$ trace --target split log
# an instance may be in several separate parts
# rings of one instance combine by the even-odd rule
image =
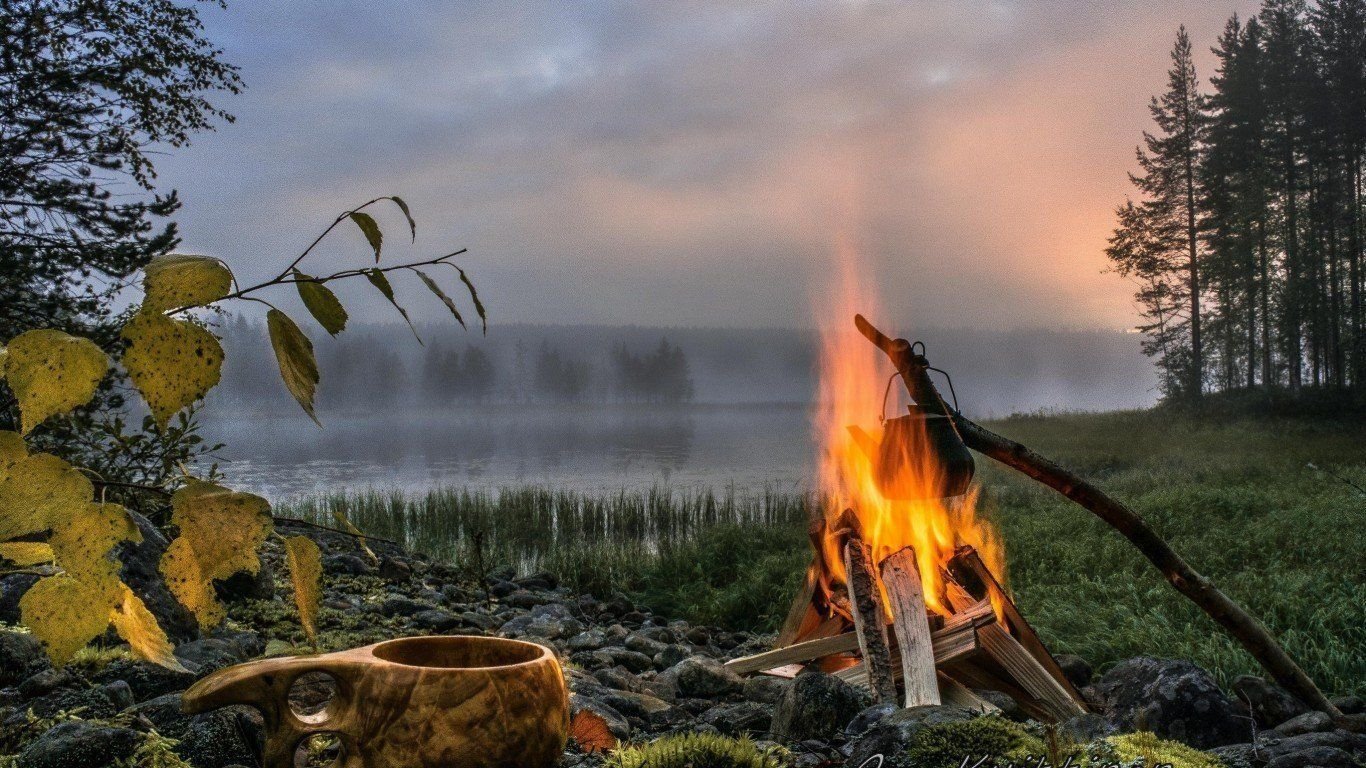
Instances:
[[[964,708],[986,714],[994,713],[1000,711],[999,707],[976,694],[970,688],[940,670],[937,675],[941,700],[946,705]]]
[[[1069,690],[1055,680],[1035,657],[1001,625],[995,624],[984,628],[978,633],[983,652],[994,660],[1023,688],[1039,701],[1048,712],[1052,722],[1062,722],[1072,717],[1086,712],[1086,707],[1073,698]]]
[[[817,583],[819,576],[819,565],[814,562],[808,567],[803,586],[795,598],[775,641],[776,648],[790,645],[799,637],[803,637],[819,623],[821,618],[813,603]]]
[[[844,560],[847,584],[859,647],[868,675],[871,689],[877,703],[895,703],[896,691],[892,670],[889,645],[881,595],[872,560],[871,548],[859,538],[851,536],[844,547]]]
[[[906,547],[884,559],[881,565],[882,582],[890,603],[894,629],[898,644],[904,690],[904,707],[941,704],[941,699],[935,669],[935,663],[925,599],[914,550]]]
[[[923,355],[915,354],[909,341],[889,338],[858,314],[854,322],[861,333],[887,354],[908,386],[916,403],[951,417],[966,446],[1000,462],[1049,487],[1096,515],[1121,533],[1158,569],[1172,586],[1192,601],[1240,643],[1274,680],[1307,705],[1340,721],[1347,719],[1288,654],[1260,621],[1216,587],[1211,581],[1193,568],[1132,509],[1107,495],[1100,488],[1023,445],[985,429],[948,406],[928,377],[928,362]]]

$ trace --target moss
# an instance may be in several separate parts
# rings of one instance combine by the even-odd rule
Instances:
[[[1140,732],[1107,738],[1105,742],[1113,749],[1120,760],[1149,768],[1160,765],[1170,765],[1176,768],[1223,768],[1223,763],[1213,756],[1178,742],[1164,740],[1149,732]]]
[[[132,756],[118,761],[114,764],[114,768],[194,768],[172,750],[178,742],[151,731],[145,735],[144,739]]]
[[[910,763],[918,768],[957,768],[970,756],[969,765],[984,757],[990,759],[982,765],[1003,765],[1012,761],[1023,761],[1029,757],[1035,758],[1030,764],[1037,762],[1037,757],[1046,753],[1045,742],[1021,725],[1001,718],[987,716],[960,722],[931,725],[916,732],[911,738],[907,754]]]
[[[604,764],[604,768],[784,768],[791,764],[788,753],[780,748],[762,749],[748,739],[738,739],[702,733],[665,736],[647,744],[626,747],[615,752]]]
[[[107,648],[101,648],[93,646],[87,646],[76,652],[66,666],[86,676],[103,670],[113,662],[120,659],[131,660],[136,658],[127,647]]]

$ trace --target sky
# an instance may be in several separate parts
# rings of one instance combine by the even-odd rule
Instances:
[[[489,306],[490,321],[703,326],[810,326],[825,306],[839,242],[852,242],[895,327],[1126,329],[1137,323],[1130,284],[1106,270],[1103,252],[1147,116],[1147,100],[1164,86],[1172,40],[1180,23],[1192,33],[1201,81],[1208,82],[1211,46],[1230,13],[1254,10],[1252,3],[1157,0],[1150,2],[689,2],[691,3],[235,1],[225,10],[203,5],[206,33],[242,71],[246,93],[217,98],[238,120],[158,160],[161,187],[180,190],[183,251],[221,256],[245,284],[277,273],[341,211],[377,195],[400,194],[418,221],[417,242],[409,245],[400,213],[381,209],[387,264],[456,251]],[[313,275],[366,264],[368,250],[358,230],[343,226],[302,267]],[[364,280],[337,289],[355,318],[383,321],[393,312]],[[445,310],[416,280],[399,277],[395,288],[416,319],[437,319]],[[281,308],[298,307],[297,297],[282,291]]]

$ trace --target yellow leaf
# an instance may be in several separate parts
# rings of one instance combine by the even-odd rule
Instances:
[[[232,273],[220,260],[205,256],[178,254],[170,254],[153,258],[144,269],[144,283],[145,297],[142,305],[144,310],[158,312],[185,307],[207,305],[224,297],[231,291]]]
[[[180,535],[171,543],[160,562],[160,569],[170,590],[184,606],[195,614],[201,626],[207,629],[221,622],[224,613],[214,594],[212,583],[213,579],[225,579],[240,571],[256,573],[260,567],[258,549],[272,528],[268,502],[259,496],[231,491],[215,484],[192,479],[172,496],[172,524],[179,527]]]
[[[293,589],[295,602],[300,614],[300,619],[309,640],[315,644],[317,637],[316,622],[320,598],[321,554],[318,545],[306,536],[293,536],[285,539],[285,548]]]
[[[89,502],[82,511],[52,525],[53,532],[49,540],[55,563],[70,575],[82,579],[95,572],[101,572],[112,562],[108,556],[111,550],[119,543],[126,540],[137,542],[142,540],[141,532],[123,507],[117,504]]]
[[[158,423],[164,427],[176,412],[201,398],[219,382],[224,353],[217,338],[205,329],[187,321],[174,320],[159,313],[142,311],[136,314],[124,328],[121,335],[130,343],[122,361],[134,384],[145,399]]]
[[[8,350],[5,346],[0,346],[0,381],[4,380],[6,375],[5,373],[6,363],[8,356]]]
[[[9,542],[0,544],[0,557],[12,562],[19,567],[25,567],[49,562],[54,559],[52,548],[47,543],[35,542]]]
[[[120,582],[111,568],[99,574],[92,574],[89,578],[77,579],[65,574],[41,579],[28,589],[20,600],[21,621],[42,641],[52,662],[57,665],[63,664],[93,639],[103,633],[109,624],[110,612],[118,602]]]
[[[125,584],[120,584],[122,591],[120,601],[111,612],[109,619],[117,632],[130,646],[136,656],[176,671],[187,671],[173,654],[173,647],[156,620],[140,598]]]
[[[104,352],[90,340],[54,330],[46,329],[25,332],[11,340],[4,363],[6,381],[19,402],[23,423],[22,430],[25,434],[49,417],[67,412],[90,401],[108,368],[108,359]]]
[[[378,565],[379,561],[376,555],[369,547],[363,534],[344,514],[341,510],[335,509],[331,512],[333,517],[340,527],[355,536],[359,546],[363,551],[371,563]]]
[[[5,430],[0,430],[0,481],[6,476],[8,468],[18,461],[27,456],[27,448],[21,436],[16,432]]]
[[[93,488],[89,480],[65,461],[49,454],[35,454],[20,458],[4,468],[0,468],[0,542],[28,534],[42,532],[86,509],[93,496]]]
[[[314,412],[313,402],[319,375],[311,342],[288,316],[278,310],[272,309],[267,312],[267,323],[270,340],[275,353],[280,374],[288,390],[309,416],[321,426]]]
[[[344,308],[333,292],[322,283],[296,269],[293,272],[299,294],[303,303],[318,323],[330,334],[335,336],[345,328],[348,316]]]

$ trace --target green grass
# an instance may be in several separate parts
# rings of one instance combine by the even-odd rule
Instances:
[[[1334,693],[1366,694],[1366,496],[1342,481],[1305,466],[1311,462],[1366,488],[1366,426],[1307,420],[1205,422],[1161,412],[1015,417],[989,426],[1080,472],[1139,511],[1189,562],[1264,621],[1321,686]],[[574,587],[603,595],[622,590],[659,613],[735,628],[767,630],[778,625],[809,557],[804,527],[811,500],[802,495],[687,495],[661,490],[596,497],[522,487],[493,494],[446,490],[415,496],[371,491],[337,494],[288,504],[284,512],[326,521],[332,508],[341,509],[361,528],[461,564],[474,563],[474,533],[483,532],[483,562],[552,570]],[[1015,599],[1054,652],[1074,652],[1101,666],[1141,653],[1186,658],[1212,670],[1222,683],[1258,667],[1204,615],[1171,588],[1126,540],[1087,512],[1013,472],[979,458],[986,508],[1003,528]]]

